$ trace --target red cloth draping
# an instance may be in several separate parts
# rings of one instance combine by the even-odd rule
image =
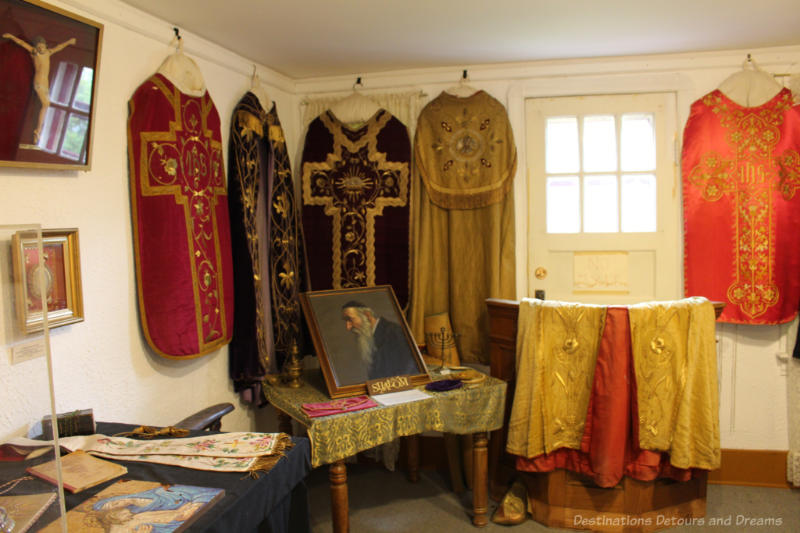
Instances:
[[[635,376],[630,334],[630,325],[627,307],[609,307],[598,351],[591,395],[580,450],[563,448],[531,458],[516,457],[516,470],[531,472],[547,472],[562,468],[588,476],[600,487],[611,487],[617,485],[624,475],[643,481],[650,481],[658,477],[668,477],[684,482],[692,477],[692,470],[675,468],[670,465],[668,454],[639,449],[638,441],[638,415]]]
[[[19,46],[7,39],[1,39],[0,44],[0,70],[3,74],[0,83],[0,122],[3,126],[0,130],[0,160],[16,160],[18,147],[22,140],[22,136],[28,104],[32,94],[33,65],[29,54]],[[20,35],[16,30],[6,29],[10,25],[4,22],[0,24],[0,34],[7,31],[15,35]]]
[[[800,181],[800,107],[792,105],[792,94],[785,88],[772,99],[758,107],[741,107],[717,89],[694,103],[685,128],[682,159],[683,185],[685,294],[727,303],[719,321],[752,324],[772,324],[790,321],[796,315],[800,298],[800,248],[797,244],[797,236],[800,232],[800,195],[796,194]]]
[[[184,358],[202,355],[227,344],[231,338],[233,315],[232,265],[229,220],[222,152],[219,115],[207,91],[201,98],[183,94],[164,76],[157,73],[140,85],[129,102],[128,138],[130,181],[139,310],[144,335],[154,351],[165,357]]]

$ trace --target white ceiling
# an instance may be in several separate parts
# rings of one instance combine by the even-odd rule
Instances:
[[[470,66],[488,63],[738,49],[747,49],[800,44],[800,0],[389,0],[122,0],[129,4],[294,79],[440,66]]]

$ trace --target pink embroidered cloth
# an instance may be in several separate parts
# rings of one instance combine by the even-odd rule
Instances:
[[[100,434],[66,437],[59,440],[60,445],[70,451],[81,449],[98,457],[114,460],[149,462],[177,466],[199,470],[237,472],[269,471],[284,454],[285,450],[293,446],[291,439],[286,433],[230,432],[197,437],[143,440],[137,440],[124,437],[112,437]]]
[[[306,415],[312,418],[326,416],[370,408],[379,405],[375,401],[365,395],[360,396],[333,400],[329,402],[305,403],[301,406]]]

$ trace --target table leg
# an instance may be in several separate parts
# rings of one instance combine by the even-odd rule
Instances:
[[[408,470],[408,477],[411,482],[415,482],[419,481],[419,439],[418,435],[411,435],[406,437]]]
[[[279,431],[287,434],[291,436],[293,433],[292,421],[291,417],[278,409],[277,413],[278,417]]]
[[[488,456],[487,445],[488,441],[486,432],[478,432],[473,435],[473,515],[472,521],[474,526],[481,527],[488,525]]]
[[[464,481],[462,477],[462,473],[461,462],[462,456],[460,448],[460,435],[448,433],[444,433],[443,436],[451,483],[452,488],[455,493],[460,494],[464,491]],[[473,437],[468,435],[470,439]]]
[[[329,475],[331,498],[331,508],[333,533],[349,533],[349,509],[346,466],[343,460],[330,464],[329,471]]]

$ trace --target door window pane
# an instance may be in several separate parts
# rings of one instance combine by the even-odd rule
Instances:
[[[545,144],[546,148],[546,170],[547,174],[560,173],[574,173],[579,171],[580,166],[578,144],[578,126],[577,117],[551,117],[547,119]]]
[[[597,116],[585,116],[583,123],[583,160],[585,172],[612,172],[617,170],[617,156],[615,119],[613,115],[599,115]]]
[[[657,228],[656,217],[656,178],[654,174],[643,174],[639,175],[623,175],[622,179],[621,198],[622,216],[621,227],[623,232],[655,232]]]
[[[654,118],[652,114],[631,114],[622,114],[621,121],[621,167],[623,171],[651,171],[656,169]]]
[[[617,232],[619,227],[618,220],[618,194],[617,179],[615,175],[601,175],[599,176],[585,176],[584,181],[584,220],[583,231],[589,233],[600,233]]]
[[[548,177],[546,188],[546,219],[547,233],[578,233],[580,229],[580,183],[578,177],[574,176],[567,177]]]

